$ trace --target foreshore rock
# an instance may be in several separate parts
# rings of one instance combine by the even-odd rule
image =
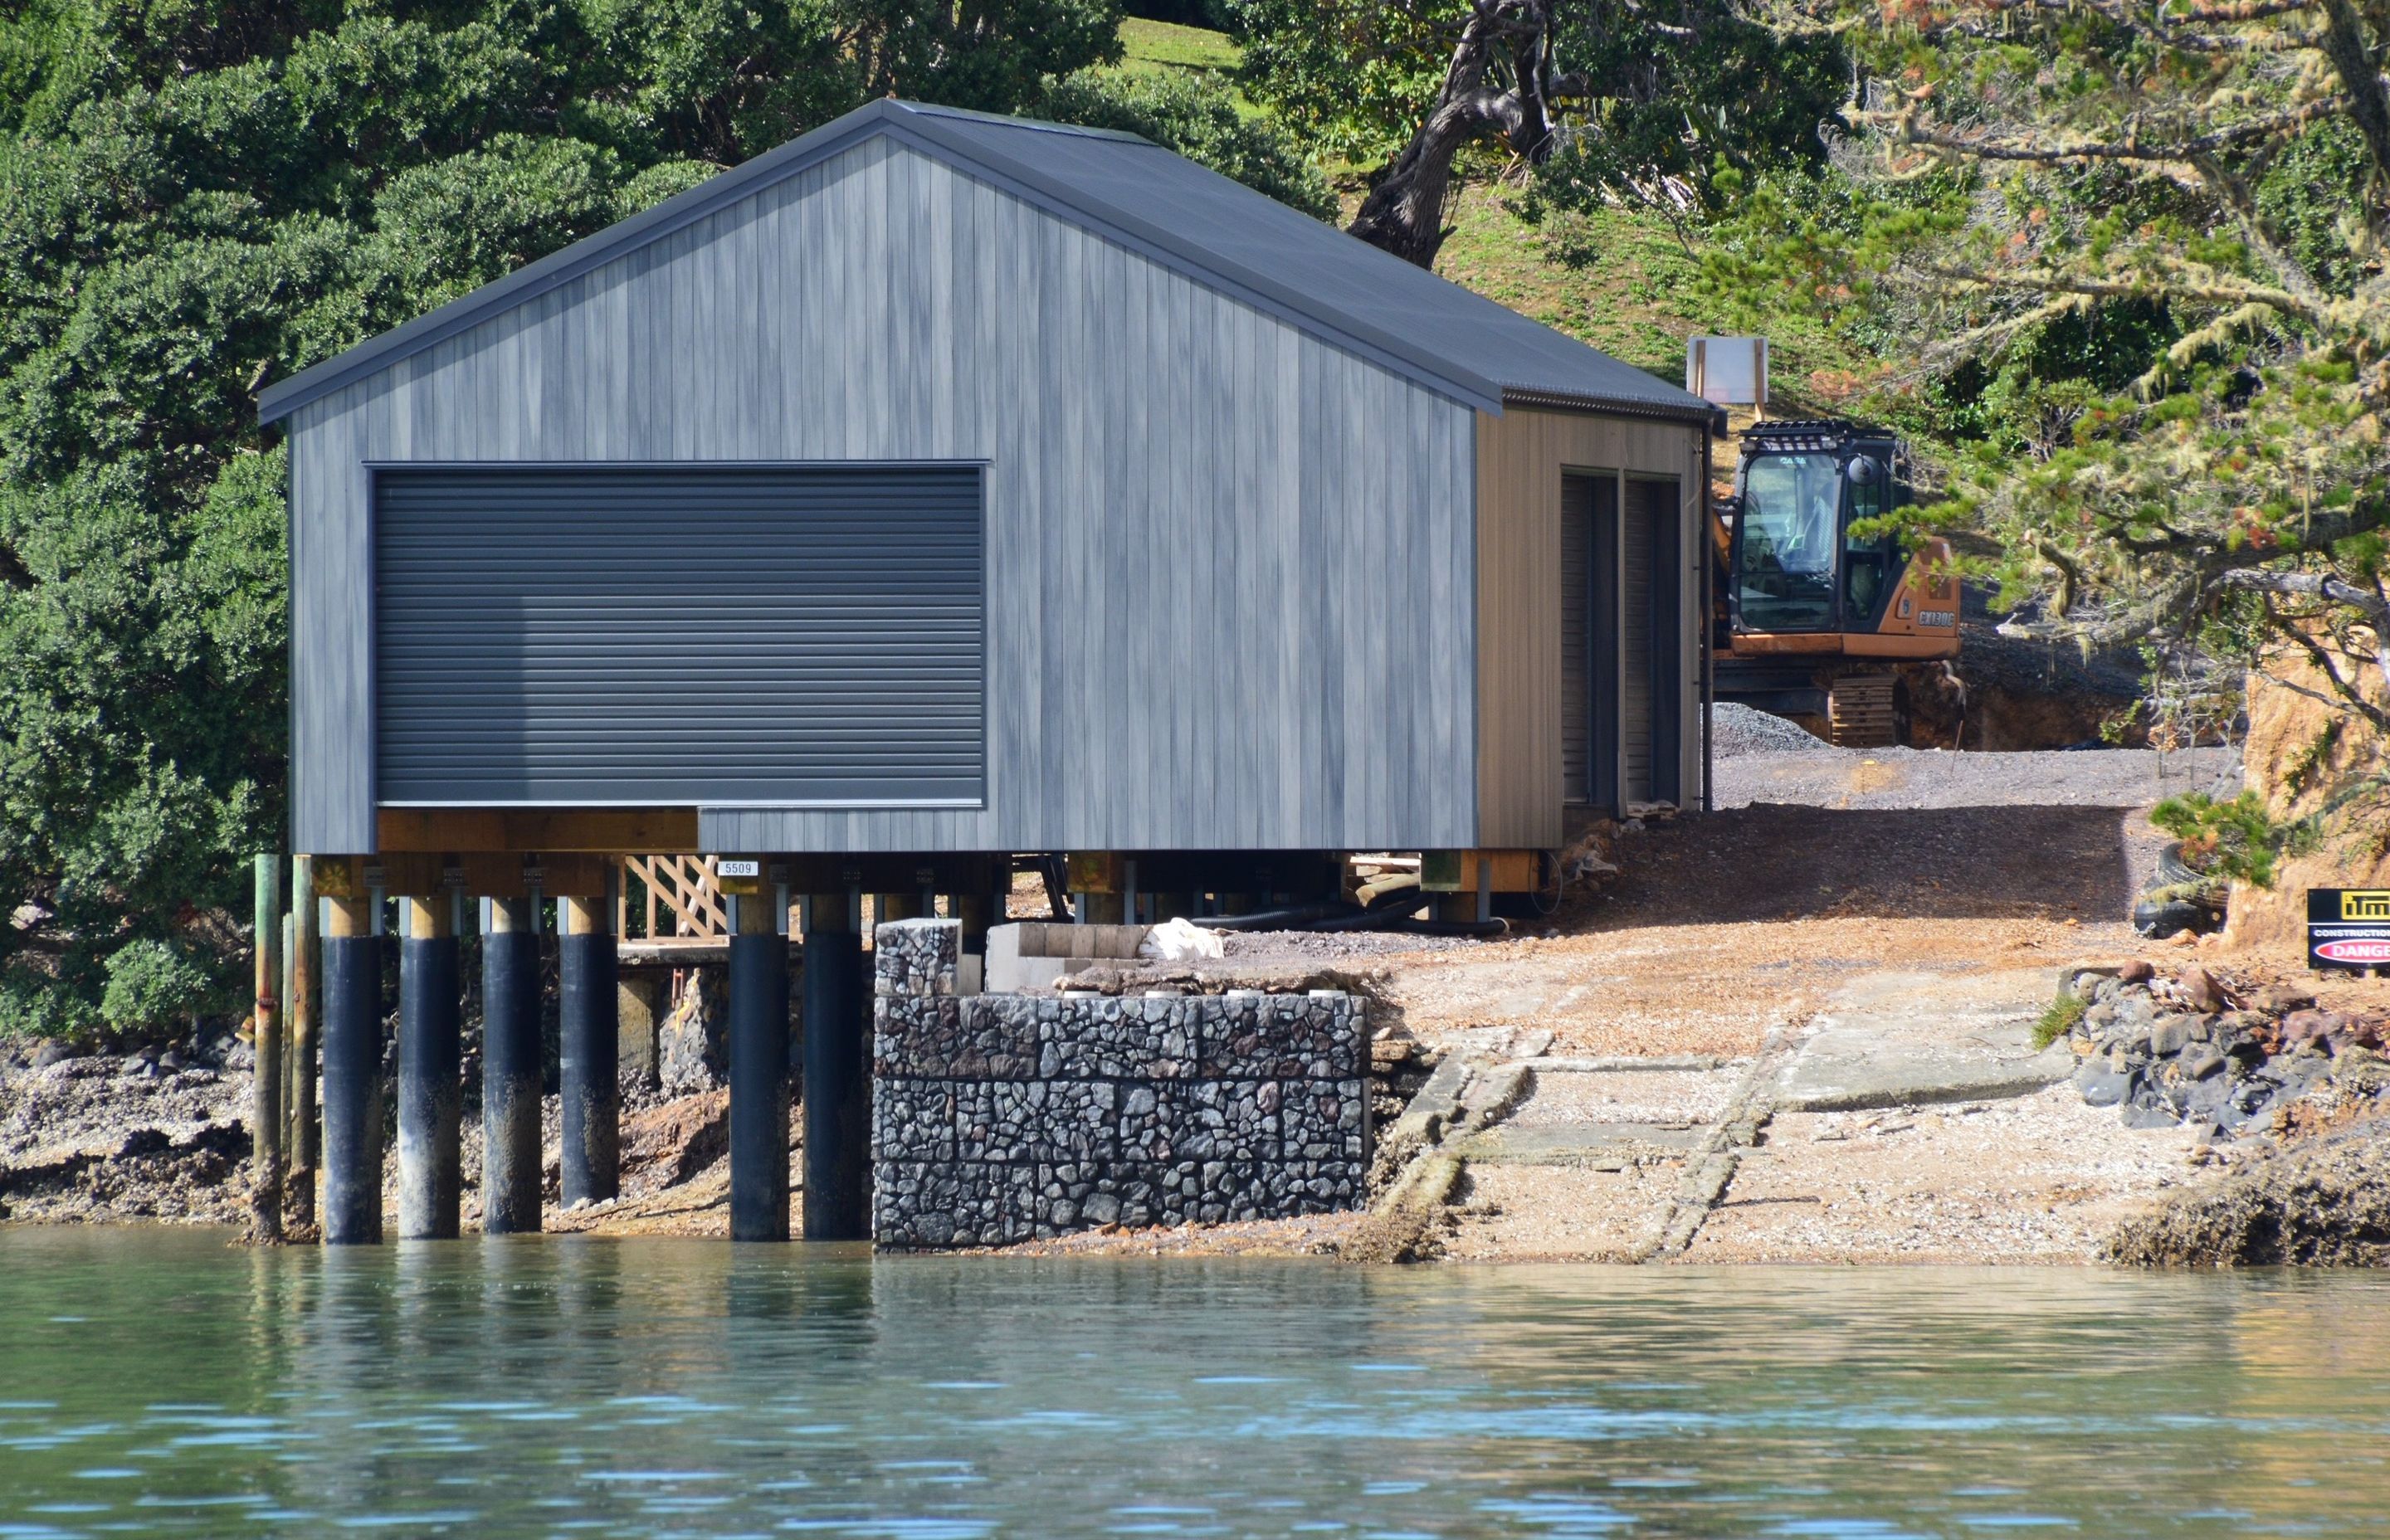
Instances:
[[[2235,1166],[2218,1179],[2179,1191],[2153,1212],[2121,1225],[2105,1247],[2108,1260],[2135,1266],[2330,1265],[2390,1266],[2390,1120],[2373,1119]]]

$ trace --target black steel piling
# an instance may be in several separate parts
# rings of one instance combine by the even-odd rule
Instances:
[[[528,899],[495,898],[488,901],[488,920],[482,934],[483,1031],[482,1063],[483,1126],[482,1227],[485,1234],[536,1233],[542,1226],[541,1141],[542,1049],[539,1022],[540,959]]]
[[[382,1240],[381,966],[379,939],[371,935],[367,903],[361,899],[328,898],[322,939],[322,1238],[329,1245],[371,1244]]]
[[[809,927],[803,935],[804,1108],[803,1233],[807,1239],[851,1240],[868,1238],[868,1125],[869,1090],[866,1015],[868,1005],[861,936],[849,918],[850,907],[844,894],[821,894],[808,902]]]
[[[611,905],[598,899],[559,899],[559,931],[561,1118],[560,1196],[563,1205],[610,1200],[619,1195],[620,1033],[616,939],[611,932]]]
[[[453,1239],[460,1234],[461,1173],[460,1131],[461,1102],[459,957],[448,894],[409,898],[401,944],[399,1055],[399,1232],[402,1238]]]
[[[782,1242],[790,1238],[789,1084],[789,962],[783,918],[775,918],[775,901],[759,895],[732,900],[738,913],[729,940],[731,1239]]]

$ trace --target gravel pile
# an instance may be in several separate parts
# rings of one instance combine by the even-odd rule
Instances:
[[[1792,722],[1738,702],[1719,701],[1713,706],[1713,748],[1715,755],[1722,758],[1758,752],[1833,751],[1831,745]]]

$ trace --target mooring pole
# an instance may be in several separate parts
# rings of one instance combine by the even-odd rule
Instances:
[[[401,949],[398,1159],[401,1238],[452,1239],[460,1234],[461,1012],[458,948],[447,893],[408,897]]]
[[[731,1239],[782,1242],[790,1238],[788,943],[774,902],[762,894],[730,899],[734,913],[729,942]]]
[[[253,1159],[251,1210],[256,1239],[270,1242],[282,1238],[283,1135],[281,1087],[283,1060],[279,992],[281,966],[281,908],[278,856],[260,855],[254,860],[255,994],[252,1038],[253,1058],[251,1122]]]
[[[282,1014],[278,1062],[273,1067],[278,1089],[279,1147],[283,1153],[286,1187],[290,1186],[299,1143],[297,1131],[295,1070],[296,1052],[292,1041],[296,1009],[294,1003],[294,915],[286,910],[280,915],[278,956],[280,968],[278,999]]]
[[[611,1200],[619,1195],[620,1019],[616,939],[611,932],[611,905],[601,898],[563,898],[559,913],[559,1015],[561,1046],[560,1196],[563,1205]]]
[[[539,1026],[540,973],[537,940],[527,898],[489,899],[482,936],[483,999],[483,1124],[482,1227],[485,1234],[536,1233],[542,1226],[541,1156],[542,1051]]]
[[[370,904],[362,898],[328,898],[323,946],[323,1240],[333,1245],[379,1243],[382,1238],[381,975],[379,942],[371,934]]]
[[[318,906],[312,857],[299,854],[293,858],[290,988],[286,995],[289,1028],[288,1054],[290,1061],[288,1105],[292,1136],[287,1148],[291,1177],[291,1212],[295,1223],[303,1226],[315,1221],[316,1180],[322,1148],[316,1104],[318,1038],[315,989],[317,960]]]
[[[868,1006],[861,938],[844,894],[818,894],[807,902],[808,928],[803,935],[804,1110],[803,1234],[806,1239],[851,1240],[869,1238],[867,1203],[869,1084],[864,1015]]]

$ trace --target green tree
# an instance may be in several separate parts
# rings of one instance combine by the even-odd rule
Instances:
[[[1887,6],[1826,0],[1778,18],[1788,29],[1830,31],[1856,51],[1866,77],[1837,165],[1844,201],[1820,213],[1795,189],[1754,186],[1741,240],[1718,260],[1720,283],[1766,304],[1809,303],[1875,333],[1896,388],[1974,413],[1940,519],[1972,517],[2001,540],[2014,593],[2043,597],[2052,625],[2101,641],[2172,638],[2255,657],[2286,645],[2319,666],[2342,708],[2390,727],[2362,675],[2390,675],[2390,458],[2383,433],[2390,395],[2390,287],[2382,254],[2390,212],[2390,99],[2381,71],[2390,17],[2345,0],[2185,5],[2167,0],[1921,0]]]
[[[1446,233],[1456,159],[1469,147],[1495,142],[1536,170],[1534,210],[1628,198],[1702,207],[1718,166],[1753,170],[1815,163],[1825,151],[1817,129],[1842,100],[1841,50],[1826,32],[1780,36],[1724,0],[1239,0],[1246,31],[1245,87],[1313,144],[1360,161],[1381,161],[1351,231],[1420,265],[1432,265]]]
[[[1052,80],[1116,57],[1113,0],[815,0],[754,7],[701,0],[452,0],[433,6],[210,0],[30,0],[0,13],[0,1030],[75,1031],[104,1018],[146,1026],[230,999],[248,879],[241,854],[281,841],[285,729],[284,456],[254,420],[251,392],[888,91],[999,112],[1040,106]]]

